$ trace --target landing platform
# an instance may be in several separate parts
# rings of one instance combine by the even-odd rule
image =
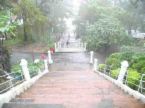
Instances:
[[[66,52],[70,53],[71,51],[71,53],[75,52],[73,53],[78,52],[85,52],[86,50],[82,48],[59,48],[58,50],[57,48],[55,52],[63,52],[63,53],[65,52],[68,53]]]

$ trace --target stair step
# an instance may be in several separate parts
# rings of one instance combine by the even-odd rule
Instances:
[[[9,102],[20,103],[32,103],[34,100],[30,98],[26,98],[24,99],[20,98],[17,98],[13,99]]]
[[[64,106],[60,104],[31,104],[17,103],[7,103],[3,104],[2,108],[64,108]]]

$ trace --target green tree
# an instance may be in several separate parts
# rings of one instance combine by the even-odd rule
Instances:
[[[98,21],[93,24],[88,26],[87,29],[87,35],[85,37],[85,41],[87,41],[88,45],[89,48],[93,50],[99,49],[100,48],[104,48],[105,50],[106,51],[110,46],[115,45],[120,45],[124,44],[125,46],[126,42],[128,45],[128,41],[127,43],[129,37],[127,35],[124,28],[117,19],[113,18],[109,17],[111,18],[106,18],[98,20]]]
[[[58,34],[59,36],[62,35],[63,32],[65,31],[66,27],[64,18],[66,18],[70,16],[71,14],[72,16],[71,8],[69,7],[69,3],[67,1],[63,0],[56,0],[52,1],[44,0],[39,0],[39,2],[37,3],[41,10],[45,15],[48,19],[49,23],[48,21],[46,28],[49,28],[51,33],[56,36]]]
[[[10,58],[9,53],[6,47],[3,46],[3,41],[5,39],[9,39],[15,37],[15,35],[17,23],[13,22],[11,22],[10,9],[11,9],[9,4],[10,2],[11,1],[6,2],[7,0],[6,1],[2,0],[0,0],[1,5],[0,6],[0,37],[2,40],[0,40],[0,74],[4,73],[3,72],[2,70],[4,70],[8,72],[10,72]]]
[[[29,36],[31,36],[31,32],[36,25],[36,23],[38,28],[38,24],[41,25],[45,23],[46,19],[45,17],[38,7],[37,7],[35,2],[34,1],[26,0],[20,0],[20,2],[18,2],[15,6],[14,13],[23,20],[24,37],[24,41],[27,42],[27,41],[32,39],[33,38]],[[38,31],[33,31],[36,32]]]
[[[89,49],[93,49],[95,50],[100,48],[104,48],[105,50],[109,47],[113,45],[130,44],[130,43],[132,40],[132,38],[127,35],[126,31],[131,31],[131,28],[135,25],[133,19],[131,22],[128,18],[126,21],[127,16],[128,17],[132,18],[132,15],[131,15],[124,10],[125,9],[118,7],[120,6],[113,6],[111,3],[111,2],[103,0],[104,1],[95,0],[91,0],[86,3],[82,5],[80,9],[79,16],[76,21],[75,23],[77,24],[77,34],[81,37],[86,41],[88,42],[88,47]]]

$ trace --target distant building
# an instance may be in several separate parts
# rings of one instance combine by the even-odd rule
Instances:
[[[142,32],[132,30],[131,32],[133,37],[134,38],[141,39],[145,39],[145,33],[140,33]]]

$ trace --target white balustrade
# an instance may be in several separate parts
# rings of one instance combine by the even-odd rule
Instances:
[[[51,55],[51,51],[49,49],[48,54],[48,63],[50,64],[54,63],[53,62]]]
[[[98,59],[95,58],[94,61],[94,69],[92,69],[96,72],[98,69]]]
[[[54,44],[55,47],[55,51],[57,51],[57,46],[58,48],[57,43]]]
[[[94,52],[92,50],[90,53],[90,64],[93,64]]]
[[[45,72],[49,72],[48,65],[48,61],[46,60],[44,60],[44,64]]]
[[[30,76],[29,69],[28,68],[28,64],[27,60],[23,59],[21,59],[21,61],[20,65],[22,69],[22,71],[24,75],[25,80],[27,81],[31,79]]]
[[[123,80],[127,71],[128,65],[129,67],[128,61],[125,61],[121,62],[121,67],[120,72],[118,76],[118,79],[117,80],[122,83],[123,83]]]

